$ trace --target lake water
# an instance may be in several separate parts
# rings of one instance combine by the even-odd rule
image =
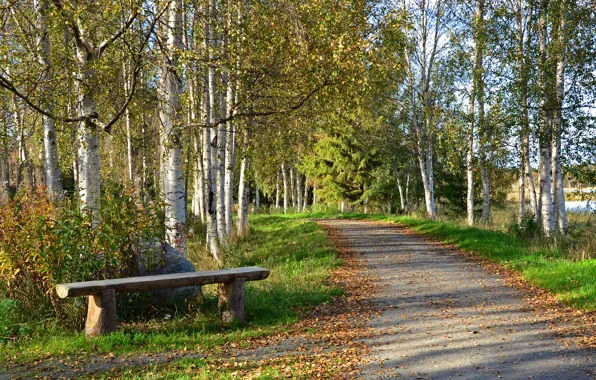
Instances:
[[[596,209],[596,201],[567,201],[566,200],[565,205],[566,210],[576,212],[586,212],[590,211],[594,212]]]

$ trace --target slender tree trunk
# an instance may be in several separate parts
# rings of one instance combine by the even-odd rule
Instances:
[[[549,0],[541,0],[540,5],[539,30],[539,76],[538,74],[539,88],[542,90],[540,124],[540,154],[541,162],[540,181],[541,203],[542,207],[541,212],[543,230],[546,236],[550,236],[554,230],[553,207],[551,193],[551,142],[552,112],[550,108],[552,104],[548,82],[547,39],[547,12],[549,5]]]
[[[302,176],[297,170],[296,172],[296,183],[297,203],[297,212],[302,212],[302,206],[303,202],[302,197]]]
[[[131,185],[135,186],[134,169],[133,146],[132,141],[132,134],[131,119],[130,110],[128,106],[125,111],[126,138],[127,142],[127,152],[128,180]],[[123,78],[125,98],[129,96],[131,90],[128,83],[128,78],[126,74],[127,70],[127,65],[123,62]]]
[[[203,144],[202,156],[203,162],[203,171],[205,202],[206,230],[206,242],[209,250],[219,265],[223,265],[223,260],[217,228],[216,209],[216,193],[215,172],[213,162],[213,155],[212,151],[217,148],[211,143],[216,131],[211,127],[204,127],[202,136]],[[214,103],[213,93],[214,89],[214,74],[211,65],[213,54],[211,50],[212,37],[210,21],[210,17],[205,17],[205,35],[203,44],[204,52],[208,67],[204,72],[205,78],[203,87],[202,108],[202,114],[203,124],[212,126],[214,117],[212,107]],[[213,1],[211,0],[207,9],[205,9],[205,15],[211,15],[210,11]]]
[[[474,127],[475,97],[475,84],[476,80],[474,79],[475,75],[473,75],[470,94],[469,105],[469,116],[467,134],[466,168],[467,182],[467,221],[469,226],[474,225],[474,195],[473,166],[473,161]],[[476,55],[478,55],[478,46],[476,46]],[[476,71],[476,63],[473,71]]]
[[[143,200],[147,200],[149,184],[148,183],[148,169],[149,171],[147,160],[147,125],[145,121],[143,121],[142,126],[141,135],[142,133],[142,142],[141,151],[142,159],[141,188],[141,192]]]
[[[282,163],[282,166],[281,171],[282,169],[283,183],[284,197],[283,202],[284,200],[284,214],[286,214],[288,210],[288,205],[289,201],[288,194],[288,180],[287,169],[285,163]]]
[[[400,199],[400,207],[401,211],[405,211],[405,204],[406,206],[405,198],[404,189],[401,182],[399,174],[399,170],[398,170],[396,162],[394,158],[393,163],[393,172],[397,183],[398,191]]]
[[[233,212],[234,176],[235,154],[235,126],[233,122],[229,120],[226,138],[227,144],[226,143],[225,164],[225,183],[224,187],[225,195],[224,194],[225,205],[226,233],[228,237],[232,235],[233,221]],[[235,96],[235,85],[229,84],[230,87],[227,92],[228,97],[227,101],[228,117],[231,117],[230,106],[233,104]]]
[[[202,144],[199,144],[199,137],[195,136],[194,138],[195,152],[197,156],[196,163],[196,167],[194,177],[194,181],[193,212],[194,216],[204,225],[206,221],[205,206],[205,193],[204,184],[205,182],[203,165],[202,158],[202,150],[201,148]]]
[[[276,176],[276,193],[275,206],[276,210],[279,210],[280,206],[280,173],[281,172],[277,171]]]
[[[410,183],[411,175],[410,177],[411,171],[411,156],[408,163],[408,165],[406,178],[405,195],[405,200],[404,211],[407,215],[409,211],[409,193]]]
[[[308,205],[308,179],[305,175],[304,180],[304,187],[303,204],[302,208],[304,212],[307,209]]]
[[[239,187],[238,194],[238,209],[237,232],[239,236],[244,236],[248,231],[248,205],[249,201],[248,184],[246,179],[248,174],[249,164],[248,148],[250,136],[250,130],[245,128],[243,139],[243,147],[241,164],[240,169]]]
[[[228,243],[228,237],[226,224],[225,197],[225,183],[226,163],[225,159],[226,153],[226,122],[220,122],[217,139],[217,208],[217,223],[218,233],[223,242]],[[225,106],[225,92],[222,95],[223,100],[220,104],[224,107],[222,119],[226,119],[224,115],[227,115],[227,110]]]
[[[292,207],[296,209],[296,195],[295,182],[294,167],[295,166],[291,165],[289,170],[290,176],[290,183],[291,197]]]
[[[524,26],[523,19],[523,7],[520,0],[518,0],[516,13],[517,31],[517,56],[521,110],[522,114],[520,134],[520,219],[525,212],[525,190],[527,182],[531,211],[536,218],[539,214],[537,204],[536,193],[530,160],[530,149],[529,140],[530,128],[528,104],[528,83],[529,79],[528,70],[528,56],[531,46],[531,32]],[[529,13],[532,14],[533,3],[531,0],[530,5]]]
[[[519,185],[518,183],[519,189],[519,210],[518,223],[522,224],[521,223],[526,211],[525,210],[525,171],[524,156],[524,152],[522,152],[522,144],[520,144],[520,159],[519,174],[518,172],[519,178]]]
[[[2,143],[2,147],[0,167],[0,181],[2,182],[0,188],[0,201],[7,200],[10,194],[10,172],[9,157],[8,136],[7,123],[3,123],[3,127],[2,134],[0,141]]]
[[[316,193],[317,187],[316,180],[313,185],[313,200],[312,205],[314,210],[315,205],[316,207],[317,202],[317,198]]]
[[[58,199],[62,199],[63,195],[63,189],[58,160],[58,151],[55,126],[53,118],[43,115],[42,118],[42,124],[44,148],[44,166],[45,178],[48,194],[52,197]],[[50,42],[47,28],[48,0],[35,0],[34,3],[37,18],[36,22],[36,26],[38,33],[37,44],[39,51],[39,60],[41,65],[45,68],[43,86],[42,92],[46,94],[51,93],[51,84],[53,77],[53,73],[50,64]],[[48,111],[53,112],[53,107],[51,101],[44,105]]]
[[[257,212],[260,208],[260,193],[258,184],[255,180],[255,209]]]
[[[566,34],[566,10],[567,2],[564,0],[560,2],[560,17],[557,36],[558,48],[556,52],[555,97],[555,101],[556,105],[554,113],[551,148],[552,154],[552,176],[553,174],[552,198],[556,224],[560,233],[565,234],[567,230],[568,226],[565,204],[564,186],[561,163],[561,143],[562,121],[562,111],[564,96],[564,88],[566,57],[566,45],[567,41]]]
[[[180,97],[182,90],[181,75],[176,72],[179,52],[183,49],[182,36],[183,30],[181,1],[174,0],[170,3],[167,15],[166,36],[166,48],[164,52],[164,60],[161,71],[161,102],[159,115],[163,131],[162,142],[165,149],[164,166],[165,171],[164,180],[165,209],[166,241],[181,252],[186,255],[186,215],[185,192],[184,159],[182,150],[181,129],[179,123],[182,118],[181,112]]]

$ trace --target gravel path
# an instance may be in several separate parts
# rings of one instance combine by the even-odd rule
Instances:
[[[594,352],[566,347],[556,339],[542,317],[530,311],[518,291],[505,285],[501,277],[487,272],[479,264],[408,233],[406,229],[385,223],[341,220],[330,220],[324,222],[337,229],[351,247],[365,258],[371,275],[376,276],[383,287],[373,302],[384,311],[371,319],[370,324],[380,335],[366,342],[372,348],[371,361],[363,370],[364,378],[449,379],[455,378],[470,379],[585,379],[596,378]]]

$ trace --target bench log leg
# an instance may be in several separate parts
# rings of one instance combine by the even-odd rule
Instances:
[[[236,278],[231,283],[223,284],[219,284],[219,298],[218,302],[220,315],[224,323],[229,324],[235,322],[239,323],[240,325],[244,324],[244,310],[245,282],[245,278]]]
[[[97,336],[112,332],[117,330],[118,323],[116,309],[116,304],[115,289],[106,289],[99,294],[88,296],[88,311],[85,330],[87,336]]]

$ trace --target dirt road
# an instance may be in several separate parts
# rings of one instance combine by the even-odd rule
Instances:
[[[366,342],[372,349],[370,363],[363,368],[363,378],[450,379],[454,378],[471,379],[585,379],[596,378],[594,351],[567,348],[556,338],[545,322],[545,318],[531,311],[517,290],[505,285],[501,276],[490,273],[476,262],[468,260],[451,250],[443,249],[395,225],[363,221],[331,220],[324,223],[337,229],[349,245],[366,260],[368,271],[384,287],[374,300],[374,305],[385,310],[381,315],[373,317],[370,323],[380,334]]]

